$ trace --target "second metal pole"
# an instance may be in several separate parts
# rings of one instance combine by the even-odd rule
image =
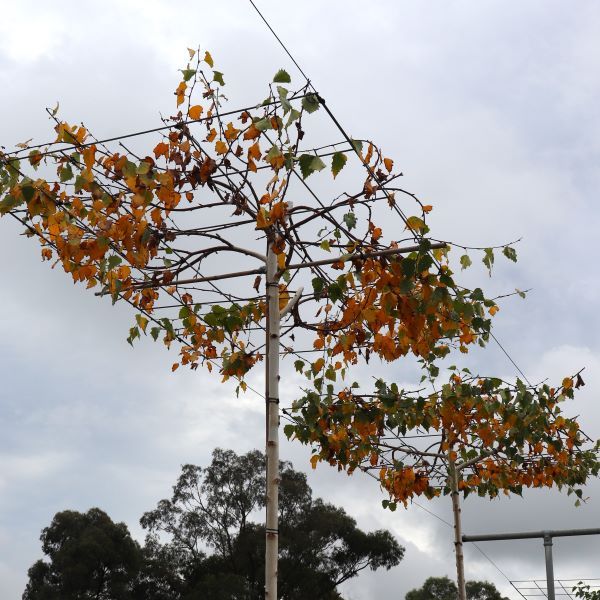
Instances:
[[[554,576],[553,569],[553,563],[552,548],[553,542],[552,537],[549,532],[544,532],[544,539],[545,561],[546,567],[547,589],[547,596],[548,600],[555,600]]]
[[[266,537],[265,560],[265,600],[277,600],[278,552],[278,512],[279,474],[279,348],[280,324],[279,291],[277,257],[272,248],[272,240],[270,235],[267,241],[266,284],[267,314],[266,323],[266,379],[265,383],[266,411]]]

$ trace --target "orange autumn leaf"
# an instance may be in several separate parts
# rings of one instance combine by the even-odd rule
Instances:
[[[261,156],[261,152],[259,144],[259,142],[255,142],[253,145],[248,148],[248,158],[253,159],[259,160]]]
[[[394,162],[392,159],[388,158],[384,158],[383,161],[386,169],[390,174],[393,169],[393,166]]]
[[[175,93],[177,98],[177,106],[179,106],[184,103],[185,97],[185,92],[187,88],[187,85],[183,80],[178,86]]]
[[[282,221],[286,213],[287,206],[287,202],[278,202],[273,205],[273,207],[270,212],[270,217],[273,222]]]
[[[234,127],[232,122],[229,122],[225,130],[224,134],[226,139],[229,141],[235,140],[238,137],[240,130]]]
[[[261,135],[261,131],[253,124],[250,125],[250,126],[246,131],[243,136],[244,141],[245,140],[252,140],[257,138]]]
[[[222,155],[227,153],[228,149],[228,147],[226,143],[220,140],[218,140],[215,144],[215,150],[218,154]]]
[[[424,213],[428,213],[431,212],[432,208],[433,208],[432,205],[424,205],[422,208],[422,209]]]
[[[203,107],[200,105],[195,105],[191,107],[190,108],[188,112],[190,118],[194,120],[195,120],[199,119],[203,111]]]
[[[325,359],[321,357],[314,362],[312,364],[312,370],[315,375],[319,373],[323,368],[325,364]]]
[[[163,156],[168,157],[169,151],[169,144],[162,142],[155,146],[154,151],[155,158],[160,158],[158,157]]]

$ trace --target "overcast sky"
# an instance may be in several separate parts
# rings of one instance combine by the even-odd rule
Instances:
[[[517,266],[502,261],[490,280],[482,266],[467,274],[466,282],[484,285],[491,294],[532,287],[528,300],[508,299],[495,319],[497,336],[530,380],[559,380],[583,366],[585,383],[568,413],[579,415],[587,433],[600,437],[598,307],[600,280],[594,248],[600,223],[598,203],[600,143],[600,5],[596,2],[518,1],[304,1],[293,4],[261,0],[257,3],[351,135],[375,139],[405,174],[404,185],[434,207],[430,224],[438,237],[483,247],[522,237]],[[204,372],[169,371],[175,355],[147,341],[132,350],[125,341],[132,313],[71,284],[64,274],[39,261],[39,248],[6,218],[0,224],[1,277],[0,292],[0,596],[7,600],[20,599],[29,566],[41,556],[39,534],[58,510],[100,507],[142,539],[138,518],[169,493],[182,463],[206,465],[215,446],[244,451],[263,445],[263,402],[250,394],[236,400],[233,388]],[[175,87],[189,47],[209,48],[225,79],[233,107],[254,103],[265,96],[266,84],[282,66],[300,80],[297,72],[247,1],[234,0],[217,3],[124,0],[80,3],[0,0],[0,144],[8,148],[31,137],[46,142],[53,134],[44,108],[60,102],[62,117],[72,122],[84,121],[100,138],[159,125],[159,111],[170,114]],[[307,473],[315,494],[344,507],[364,529],[390,528],[407,548],[405,560],[389,573],[365,574],[343,586],[345,597],[354,600],[397,600],[430,575],[453,575],[453,549],[447,498],[423,505],[438,518],[416,505],[392,514],[380,508],[381,493],[372,480],[346,476],[324,466],[310,472],[307,449],[285,442],[281,454]],[[469,497],[463,510],[466,533],[600,526],[600,484],[593,482],[588,503],[576,510],[571,499],[546,491],[491,502]],[[482,543],[481,548],[510,580],[544,578],[543,546],[537,541]],[[600,577],[600,538],[556,539],[555,572],[558,578]],[[466,548],[467,579],[489,579],[514,599],[506,578],[476,548]],[[496,346],[468,358],[479,369],[514,379],[516,370]],[[283,378],[284,396],[292,399],[298,380]]]

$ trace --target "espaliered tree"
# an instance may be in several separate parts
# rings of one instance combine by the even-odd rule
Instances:
[[[373,395],[361,395],[352,385],[336,394],[320,395],[310,391],[295,404],[294,424],[286,425],[286,434],[314,446],[313,467],[323,460],[351,473],[358,468],[372,475],[390,496],[382,502],[384,508],[395,510],[399,502],[406,507],[413,498],[420,496],[431,499],[443,494],[451,496],[454,520],[457,578],[459,597],[465,600],[465,583],[459,494],[477,493],[481,497],[493,498],[501,494],[522,494],[524,488],[556,487],[577,495],[577,505],[583,496],[582,487],[591,476],[597,476],[600,469],[598,454],[600,443],[589,444],[576,419],[563,416],[561,404],[573,396],[573,388],[583,384],[580,374],[565,378],[557,390],[545,384],[535,387],[526,385],[521,381],[511,384],[496,378],[475,377],[466,369],[459,371],[452,367],[453,372],[448,382],[432,393],[410,392],[378,379]]]
[[[224,381],[234,377],[238,393],[247,389],[246,376],[258,363],[265,362],[267,488],[266,511],[266,598],[277,599],[279,356],[295,356],[295,370],[306,374],[314,398],[324,403],[347,398],[348,370],[374,355],[389,363],[410,354],[417,355],[430,376],[437,368],[434,364],[454,347],[465,353],[471,344],[485,345],[490,337],[491,318],[499,307],[479,289],[470,290],[456,284],[449,260],[451,244],[430,238],[425,216],[433,209],[397,185],[401,174],[374,143],[350,138],[316,90],[308,82],[293,90],[288,72],[278,70],[262,103],[225,111],[224,78],[209,53],[189,49],[189,61],[175,92],[177,111],[155,129],[108,140],[96,139],[83,124],[74,125],[58,118],[57,109],[47,111],[55,124],[56,140],[43,146],[22,145],[16,151],[0,154],[0,213],[18,220],[41,244],[42,259],[61,266],[70,277],[101,295],[130,304],[137,313],[127,341],[132,344],[144,334],[178,349],[172,371],[182,366],[216,368]],[[305,121],[318,111],[320,136],[328,125],[336,136],[333,143],[310,148]],[[129,150],[123,140],[138,136],[154,136],[147,152]],[[329,171],[331,179],[316,191],[308,185],[320,171]],[[491,270],[495,250],[487,247],[482,260]],[[500,248],[507,259],[517,260],[513,246]],[[235,262],[239,271],[224,272],[224,265]],[[459,260],[464,268],[471,262],[468,253]],[[320,441],[302,433],[304,441]],[[322,420],[307,426],[321,428]]]

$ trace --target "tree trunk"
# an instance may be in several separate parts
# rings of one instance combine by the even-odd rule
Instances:
[[[464,571],[464,563],[462,533],[461,510],[458,486],[458,474],[455,467],[454,461],[449,460],[449,480],[451,491],[454,524],[455,546],[455,554],[457,574],[458,600],[466,600],[466,591]]]
[[[272,251],[272,240],[269,235],[267,253],[266,278],[267,312],[266,327],[266,472],[266,537],[265,560],[265,599],[270,600],[277,600],[278,528],[279,459],[279,349],[280,321],[277,255]]]

